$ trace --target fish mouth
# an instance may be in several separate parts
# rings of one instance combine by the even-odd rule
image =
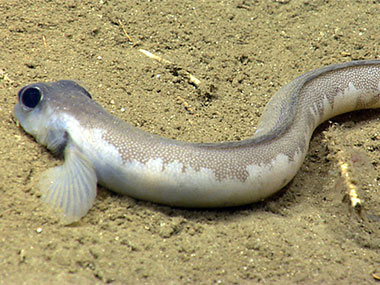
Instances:
[[[22,127],[24,127],[25,116],[24,112],[23,112],[19,102],[15,105],[14,110],[14,114],[16,118]]]

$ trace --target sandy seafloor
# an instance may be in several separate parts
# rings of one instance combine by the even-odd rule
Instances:
[[[279,0],[263,1],[186,1],[21,1],[1,0],[0,6],[0,284],[253,284],[374,284],[380,272],[380,158],[379,111],[360,111],[331,119],[316,130],[305,162],[294,180],[278,194],[260,203],[231,209],[209,210],[191,210],[166,207],[121,196],[99,187],[95,205],[80,222],[72,226],[62,226],[41,203],[36,183],[44,170],[62,163],[18,126],[12,113],[18,89],[31,82],[73,79],[83,82],[96,100],[116,116],[147,131],[179,140],[209,142],[244,139],[252,135],[266,102],[280,87],[299,75],[325,65],[359,59],[380,58],[380,1]],[[344,201],[345,185],[340,174],[337,157],[339,151],[348,159],[352,181],[356,181],[364,209],[358,214]],[[174,63],[175,68],[153,60],[140,53],[138,49],[144,49]],[[185,79],[189,72],[202,83],[197,89]]]

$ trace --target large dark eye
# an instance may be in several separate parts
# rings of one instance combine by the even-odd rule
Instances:
[[[41,100],[43,96],[40,89],[36,87],[28,87],[21,89],[19,92],[19,100],[22,105],[26,110],[30,110],[35,108]]]

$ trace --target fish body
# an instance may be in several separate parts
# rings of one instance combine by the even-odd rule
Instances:
[[[137,198],[172,206],[189,207],[224,207],[248,204],[268,197],[286,185],[296,174],[305,158],[312,133],[318,124],[338,114],[359,109],[380,107],[380,60],[350,62],[324,67],[304,74],[283,87],[273,96],[264,111],[257,129],[251,138],[237,142],[211,143],[190,143],[165,138],[145,132],[113,116],[91,98],[89,92],[74,81],[64,80],[47,83],[34,83],[24,87],[18,93],[19,102],[15,105],[15,114],[24,130],[54,153],[64,156],[64,164],[47,170],[42,176],[39,185],[43,200],[60,215],[65,223],[72,223],[85,215],[94,203],[98,183],[116,192]]]

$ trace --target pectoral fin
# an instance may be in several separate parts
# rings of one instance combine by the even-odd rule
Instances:
[[[42,196],[41,198],[59,217],[63,223],[68,224],[77,221],[87,213],[92,206],[96,197],[97,187],[97,179],[95,171],[90,161],[74,146],[68,144],[64,151],[65,161],[63,165],[49,169],[43,173],[39,185]]]

